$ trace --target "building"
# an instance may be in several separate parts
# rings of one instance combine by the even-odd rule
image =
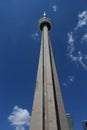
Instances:
[[[82,122],[83,128],[83,130],[87,130],[87,120],[83,120]]]
[[[42,32],[41,45],[39,61],[38,70],[37,74],[36,87],[34,97],[33,107],[32,112],[32,116],[30,126],[30,130],[69,130],[67,121],[65,111],[63,102],[61,94],[61,92],[57,75],[56,67],[55,66],[53,54],[52,50],[51,43],[49,36],[49,31],[50,31],[52,26],[51,21],[46,15],[45,12],[43,16],[39,21],[39,28]]]
[[[66,115],[68,123],[69,129],[70,130],[75,130],[74,127],[74,122],[72,117],[70,113],[67,113]]]

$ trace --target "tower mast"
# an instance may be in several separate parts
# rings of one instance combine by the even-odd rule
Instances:
[[[61,93],[61,92],[57,75],[56,67],[55,66],[53,54],[50,40],[49,35],[49,31],[50,31],[52,26],[51,21],[46,15],[46,13],[45,12],[43,16],[39,21],[39,27],[42,32],[41,47],[40,51],[40,55],[38,69],[37,75],[36,86],[34,98],[32,113],[32,117],[30,125],[30,130],[69,130],[68,126],[65,112],[62,98]]]

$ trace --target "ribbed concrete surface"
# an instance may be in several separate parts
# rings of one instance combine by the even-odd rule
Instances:
[[[32,112],[32,117],[30,125],[30,130],[69,130],[66,118],[66,116],[65,112],[62,98],[59,84],[57,74],[55,65],[52,50],[50,40],[48,34],[48,27],[46,25],[43,27],[42,36],[41,45],[40,54],[38,70],[37,76],[36,87],[35,91],[33,107]]]

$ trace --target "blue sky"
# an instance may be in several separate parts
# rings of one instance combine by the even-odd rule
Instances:
[[[87,0],[43,0],[45,1],[37,0],[0,0],[0,130],[28,130],[30,118],[32,110],[32,106],[35,86],[39,56],[41,32],[39,32],[38,27],[38,20],[42,17],[43,11],[46,11],[47,15],[52,19],[53,28],[50,33],[55,61],[57,69],[62,93],[65,106],[66,112],[71,114],[74,120],[75,128],[77,130],[82,130],[81,121],[87,119],[87,87]]]

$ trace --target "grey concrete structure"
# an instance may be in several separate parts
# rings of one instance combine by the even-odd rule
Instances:
[[[67,113],[66,115],[68,123],[69,129],[70,130],[75,130],[74,126],[74,122],[72,117],[70,113]]]
[[[87,120],[83,120],[82,122],[83,128],[83,130],[87,130]]]
[[[30,130],[69,130],[67,121],[65,112],[62,98],[60,88],[58,79],[55,65],[54,61],[54,57],[53,56],[51,44],[49,36],[49,30],[50,32],[52,25],[51,26],[51,21],[47,16],[46,18],[46,14],[44,14],[43,18],[40,19],[39,23],[39,27],[42,32],[41,46],[40,53],[39,63],[37,77],[36,83],[36,87],[35,91],[33,107],[32,112],[32,116],[30,126]]]

